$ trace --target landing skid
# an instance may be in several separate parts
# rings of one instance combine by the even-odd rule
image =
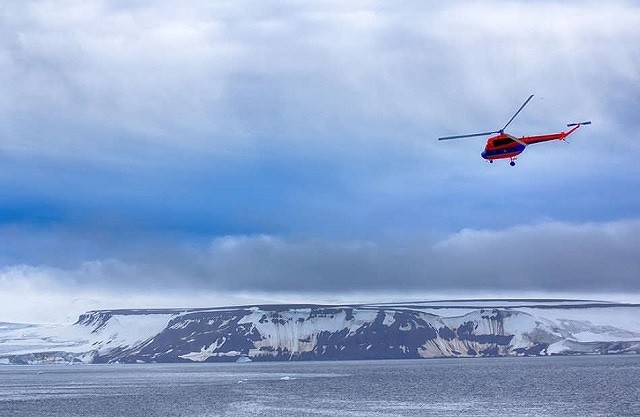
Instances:
[[[515,162],[517,159],[517,157],[511,157],[509,162],[510,166],[515,166],[516,163]],[[494,160],[489,158],[488,163],[493,164],[494,162]]]

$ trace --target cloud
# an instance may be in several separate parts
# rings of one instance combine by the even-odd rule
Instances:
[[[640,292],[640,260],[637,249],[640,244],[640,221],[634,219],[613,222],[576,224],[555,222],[544,222],[498,230],[465,229],[437,242],[420,239],[393,241],[360,241],[296,240],[266,235],[219,237],[205,245],[179,244],[173,241],[162,244],[156,239],[137,243],[138,251],[110,249],[111,258],[85,259],[63,249],[79,245],[71,242],[59,248],[67,258],[64,266],[51,266],[53,257],[49,255],[49,264],[16,264],[3,266],[0,270],[0,314],[2,320],[25,321],[71,320],[84,309],[151,307],[200,307],[280,302],[334,303],[447,298],[502,297],[555,297],[610,298],[616,300],[636,301]]]
[[[374,3],[360,2],[345,4],[317,2],[283,4],[234,2],[214,5],[200,1],[181,3],[139,3],[125,8],[98,1],[44,2],[18,2],[6,6],[2,52],[2,81],[11,100],[0,107],[6,135],[2,148],[52,153],[76,148],[96,159],[104,151],[122,153],[138,142],[216,152],[262,141],[302,141],[343,137],[369,141],[384,138],[398,129],[414,136],[452,130],[484,129],[504,123],[507,113],[532,91],[548,99],[550,103],[523,117],[521,126],[558,126],[575,118],[592,117],[603,123],[626,124],[628,116],[614,105],[621,100],[637,100],[638,56],[632,46],[637,38],[640,10],[631,3],[550,3],[458,2],[426,7],[419,2],[392,9]]]
[[[0,101],[0,207],[13,214],[6,222],[90,223],[103,217],[135,227],[189,230],[202,229],[215,234],[285,234],[301,230],[309,236],[325,230],[365,239],[389,217],[413,220],[410,225],[391,226],[392,232],[411,228],[455,230],[463,227],[500,226],[492,223],[485,190],[500,186],[524,204],[541,204],[522,214],[527,218],[556,217],[550,206],[577,184],[611,194],[609,214],[593,218],[597,221],[637,215],[637,203],[621,207],[623,190],[636,186],[640,148],[634,109],[640,97],[636,43],[640,11],[634,3],[528,2],[449,2],[439,6],[410,1],[395,9],[369,2],[246,3],[166,2],[105,3],[101,1],[11,2],[0,17],[0,84],[6,87]],[[527,150],[517,171],[487,170],[479,156],[483,142],[437,143],[436,136],[497,128],[532,91],[537,97],[513,126],[515,133],[535,133],[561,129],[566,122],[591,118],[595,123],[577,134],[574,145],[550,144]],[[482,221],[467,225],[458,208],[461,200]],[[536,195],[519,190],[524,180]],[[587,216],[560,220],[590,221]]]
[[[498,286],[555,291],[569,290],[636,291],[640,288],[638,277],[640,266],[637,249],[639,241],[640,223],[636,220],[607,223],[570,224],[555,222],[515,227],[499,231],[484,231],[464,230],[439,244],[436,250],[440,253],[454,253],[463,261],[453,265],[449,272],[455,277],[475,277],[479,279],[475,286]]]
[[[637,221],[640,211],[640,197],[628,191],[638,189],[640,145],[636,110],[640,101],[639,7],[633,2],[448,2],[436,5],[409,1],[393,7],[370,1],[251,2],[159,1],[114,2],[69,0],[8,3],[0,16],[0,262],[4,289],[76,291],[93,300],[95,293],[204,291],[318,294],[366,291],[530,290],[535,291],[635,289]],[[556,143],[529,149],[515,168],[485,165],[479,158],[482,142],[437,143],[438,136],[500,127],[529,93],[537,94],[527,110],[513,124],[513,134],[539,133],[563,128],[564,123],[591,118],[595,124],[578,132],[571,145]]]
[[[10,288],[20,282],[33,282],[33,289],[41,286],[42,282],[82,289],[115,289],[135,292],[147,289],[191,292],[195,290],[268,292],[318,292],[419,290],[428,291],[474,290],[611,291],[640,290],[640,262],[637,256],[640,232],[640,221],[630,220],[608,223],[569,224],[556,222],[535,224],[500,230],[463,230],[436,244],[425,241],[367,241],[287,240],[268,235],[246,236],[228,236],[214,239],[208,247],[158,247],[139,252],[139,258],[126,261],[116,259],[82,260],[73,269],[21,265],[3,268],[2,282]]]
[[[432,291],[493,289],[558,291],[613,290],[640,290],[640,283],[637,278],[640,271],[640,262],[637,256],[640,232],[640,223],[636,220],[601,224],[565,224],[555,222],[516,227],[503,230],[465,230],[435,245],[425,241],[379,242],[328,242],[322,241],[286,242],[268,237],[238,238],[227,238],[214,242],[209,255],[210,279],[236,288],[272,290],[329,291],[348,291],[372,289],[387,290],[428,290]]]

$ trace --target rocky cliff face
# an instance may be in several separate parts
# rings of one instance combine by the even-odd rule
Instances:
[[[7,363],[34,363],[64,361],[99,363],[201,362],[232,361],[247,357],[255,361],[291,360],[339,360],[570,354],[590,353],[601,354],[640,352],[640,305],[564,301],[478,301],[343,306],[283,305],[181,310],[111,310],[87,312],[72,326],[31,326],[0,332],[0,361]]]

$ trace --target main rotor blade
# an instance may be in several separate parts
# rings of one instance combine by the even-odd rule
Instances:
[[[533,97],[534,96],[533,94],[528,97],[528,98],[505,125],[504,126],[501,130],[502,133],[507,127],[516,117],[528,103]]]
[[[476,133],[472,134],[460,135],[441,137],[439,137],[438,140],[445,140],[454,139],[467,138],[481,136],[485,136],[497,133],[500,133],[500,131],[492,131],[490,132]]]

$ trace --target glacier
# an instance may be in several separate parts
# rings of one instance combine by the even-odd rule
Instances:
[[[0,323],[0,364],[85,363],[232,362],[241,359],[258,361],[391,359],[453,357],[521,356],[640,353],[640,304],[576,300],[455,300],[345,305],[280,304],[209,308],[100,310],[83,313],[74,324],[43,325]]]

